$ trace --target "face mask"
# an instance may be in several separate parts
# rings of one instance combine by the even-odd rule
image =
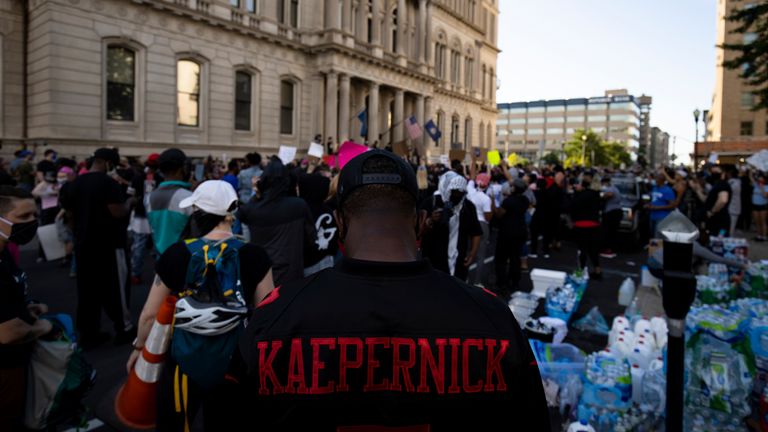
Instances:
[[[0,221],[10,226],[11,226],[11,233],[8,237],[4,233],[0,232],[0,236],[4,237],[9,241],[19,245],[24,245],[30,242],[35,236],[37,231],[38,225],[37,219],[28,222],[20,223],[14,223],[0,217]]]
[[[464,197],[463,195],[451,195],[450,200],[454,207],[459,205]]]
[[[225,217],[213,214],[207,213],[201,210],[198,210],[193,212],[191,216],[192,227],[192,237],[200,237],[204,236],[213,230]]]
[[[67,179],[65,178],[57,178],[57,183],[60,185],[62,185],[67,182]]]

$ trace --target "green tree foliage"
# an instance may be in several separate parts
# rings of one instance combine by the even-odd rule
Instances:
[[[557,152],[551,151],[542,157],[541,161],[544,162],[542,163],[555,165],[560,164],[560,156],[556,153]]]
[[[629,165],[632,163],[630,155],[623,144],[616,142],[605,142],[602,137],[591,130],[586,131],[582,129],[576,130],[570,141],[566,143],[564,148],[566,155],[566,166],[574,166],[578,165],[587,166],[610,166],[617,167],[622,163]]]
[[[756,102],[753,106],[753,110],[768,109],[768,2],[748,2],[739,0],[740,7],[733,10],[726,20],[739,24],[731,33],[743,35],[755,35],[748,38],[744,38],[738,43],[724,44],[720,47],[735,53],[735,57],[723,62],[724,67],[733,70],[737,69],[741,70],[740,76],[747,85],[751,86],[756,97]]]

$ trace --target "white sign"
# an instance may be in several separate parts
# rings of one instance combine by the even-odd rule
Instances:
[[[55,224],[50,224],[48,225],[40,226],[37,232],[39,240],[46,258],[48,261],[52,261],[64,258],[66,253],[64,244],[59,239]]]
[[[449,156],[447,155],[440,155],[440,163],[447,167],[450,167],[450,163]]]
[[[280,146],[279,150],[278,157],[283,163],[285,166],[292,162],[295,158],[297,151],[297,147],[287,146]]]
[[[718,155],[716,152],[712,152],[709,157],[708,159],[708,163],[712,164],[716,164],[718,159]]]
[[[324,149],[322,145],[317,143],[312,142],[309,147],[308,154],[310,156],[316,157],[318,158],[322,158],[324,153]]]

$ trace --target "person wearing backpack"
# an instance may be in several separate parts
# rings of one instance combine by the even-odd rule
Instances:
[[[223,181],[210,180],[201,184],[190,197],[181,201],[180,208],[193,208],[192,217],[197,237],[175,243],[162,254],[157,263],[155,280],[141,314],[137,337],[126,368],[131,372],[144,346],[160,306],[168,295],[178,296],[169,354],[162,370],[158,392],[157,430],[188,430],[201,406],[204,413],[205,430],[230,430],[238,426],[233,423],[232,408],[237,401],[237,385],[225,378],[239,338],[245,324],[244,319],[248,311],[273,289],[271,263],[265,251],[258,246],[238,240],[232,232],[233,214],[237,207],[238,197],[231,185]]]

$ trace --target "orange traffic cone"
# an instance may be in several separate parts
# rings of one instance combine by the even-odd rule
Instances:
[[[136,363],[127,380],[117,394],[115,401],[115,409],[118,419],[125,425],[135,429],[148,429],[155,426],[156,418],[156,406],[157,384],[160,377],[162,365],[170,342],[171,330],[177,298],[173,296],[168,296],[159,310],[144,347]]]

